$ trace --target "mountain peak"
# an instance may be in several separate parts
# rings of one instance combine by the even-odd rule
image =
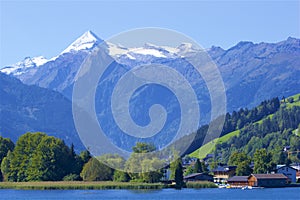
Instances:
[[[101,41],[102,41],[98,36],[91,31],[89,31],[91,30],[87,31],[81,36],[77,39],[68,47],[64,50],[61,54],[73,52],[76,52],[82,50],[87,50],[91,49],[97,44]]]

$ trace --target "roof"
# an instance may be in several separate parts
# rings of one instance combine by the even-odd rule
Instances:
[[[247,182],[248,181],[248,177],[250,176],[234,176],[230,178],[229,177],[228,182]]]
[[[218,167],[214,169],[213,172],[227,172],[233,170],[237,169],[236,168],[236,166],[223,166],[225,167],[221,166],[216,166]]]
[[[201,173],[192,173],[194,174],[190,174],[186,176],[184,176],[184,179],[192,178],[200,175],[206,175],[208,174]],[[208,175],[208,176],[209,176],[210,175]]]
[[[300,171],[300,166],[299,165],[297,166],[290,166],[293,168],[297,170],[298,171]]]
[[[288,168],[296,171],[298,170],[294,168],[289,166],[282,166],[276,169],[278,170],[282,168]]]
[[[281,174],[253,174],[248,177],[252,176],[256,177],[258,179],[287,179],[287,177],[285,175]]]

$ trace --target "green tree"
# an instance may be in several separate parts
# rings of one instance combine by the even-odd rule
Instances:
[[[4,157],[1,163],[1,172],[3,176],[3,181],[9,181],[14,180],[14,177],[11,177],[10,163],[12,159],[12,152],[9,150],[6,157]]]
[[[202,173],[203,172],[202,165],[199,159],[197,159],[194,166],[194,173]]]
[[[125,167],[131,179],[135,181],[143,182],[147,182],[151,183],[155,182],[159,182],[163,175],[161,168],[162,168],[164,163],[160,160],[150,153],[156,150],[155,146],[151,144],[138,142],[133,148],[133,152],[125,164]]]
[[[128,173],[123,171],[118,170],[114,170],[113,179],[113,181],[120,182],[126,182],[130,181],[130,177]]]
[[[109,167],[100,162],[97,158],[91,158],[84,166],[80,175],[84,181],[105,181],[112,180],[113,176],[113,170]]]
[[[209,171],[207,167],[207,166],[204,161],[201,161],[201,164],[202,172],[207,174]]]
[[[4,166],[8,166],[5,170],[5,179],[11,181],[55,181],[62,180],[67,174],[71,174],[75,165],[73,161],[76,156],[75,152],[70,149],[63,141],[57,138],[49,136],[43,133],[26,133],[19,138],[13,151],[10,156],[7,156],[7,158],[3,165]]]
[[[152,152],[156,150],[156,148],[153,144],[143,143],[142,142],[138,142],[137,141],[136,146],[135,145],[132,149],[134,153],[147,153]]]
[[[184,173],[184,176],[186,176],[190,174],[194,173],[194,166],[191,165],[187,167]]]
[[[8,151],[13,151],[15,145],[14,144],[9,138],[4,138],[0,136],[0,163],[1,163],[3,158],[7,155]]]
[[[73,154],[72,149],[70,149],[65,145],[63,141],[55,137],[45,136],[41,140],[36,149],[32,154],[32,158],[28,166],[26,173],[26,181],[56,181],[61,180],[67,175],[73,173],[73,167],[77,167],[75,161],[74,161],[76,153]]]
[[[12,158],[10,162],[10,170],[9,175],[10,173],[10,179],[14,179],[11,181],[28,181],[27,178],[27,172],[28,170],[31,166],[33,158],[33,155],[38,146],[43,138],[47,135],[43,133],[26,133],[20,137],[16,143],[16,145],[12,154]],[[40,153],[43,154],[43,152]]]
[[[0,165],[4,157],[6,157],[6,156],[9,151],[13,151],[14,147],[14,143],[8,138],[4,138],[0,136]],[[0,180],[4,179],[3,178],[1,172],[1,167],[0,169]]]
[[[85,150],[81,152],[79,156],[81,159],[83,163],[84,164],[88,162],[92,156],[91,155],[89,151],[87,150]]]
[[[257,149],[254,154],[254,173],[269,173],[272,168],[272,155],[270,153],[269,154],[265,148],[261,149]]]
[[[228,163],[230,165],[236,165],[236,166],[240,163],[244,161],[248,161],[251,159],[243,152],[236,152],[238,151],[234,152],[230,155]]]
[[[183,169],[182,164],[180,159],[179,162],[178,160],[176,165],[175,172],[175,187],[176,189],[180,189],[184,186],[183,177]]]
[[[177,159],[170,164],[171,175],[171,179],[174,179],[175,181],[175,187],[176,189],[180,189],[184,186],[183,177],[183,170],[181,158],[179,158]]]
[[[141,165],[142,169],[142,173],[141,175],[143,182],[152,183],[159,182],[163,176],[163,172],[161,169],[162,164],[163,166],[163,162],[157,158],[155,157],[153,157],[149,159],[143,159]]]
[[[209,165],[211,170],[215,169],[218,165],[218,162],[216,160],[212,161]]]
[[[247,176],[251,174],[252,170],[250,166],[249,167],[250,163],[250,162],[246,160],[241,162],[237,165],[236,171],[236,175],[239,176]]]

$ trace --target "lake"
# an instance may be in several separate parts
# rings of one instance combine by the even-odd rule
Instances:
[[[87,200],[94,199],[92,200],[103,199],[113,200],[116,199],[126,199],[130,200],[134,199],[153,200],[169,200],[196,199],[261,199],[265,200],[284,199],[284,200],[291,199],[300,199],[300,187],[296,188],[289,188],[267,189],[255,189],[251,190],[231,189],[190,189],[176,190],[172,189],[152,190],[22,190],[4,189],[0,190],[0,199],[11,200],[11,199],[34,200],[40,199],[51,200],[65,199],[80,200]]]

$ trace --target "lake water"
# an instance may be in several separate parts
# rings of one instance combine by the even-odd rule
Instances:
[[[255,189],[251,190],[231,189],[190,189],[176,190],[172,189],[154,190],[18,190],[6,189],[0,190],[0,199],[11,200],[11,199],[34,200],[40,199],[55,200],[61,199],[84,200],[91,200],[106,199],[110,200],[119,199],[126,199],[130,200],[134,199],[151,200],[170,200],[197,199],[260,199],[267,200],[282,199],[286,200],[291,199],[300,199],[300,188],[281,188],[277,189]]]

